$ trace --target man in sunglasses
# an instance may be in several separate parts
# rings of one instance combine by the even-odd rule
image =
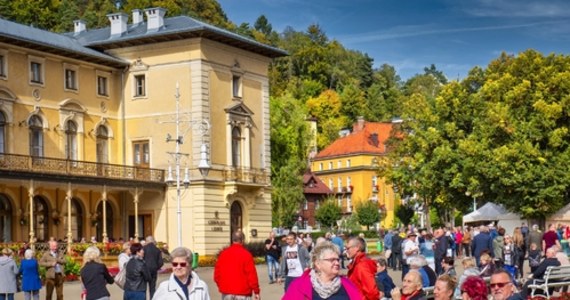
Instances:
[[[498,269],[492,274],[489,285],[491,294],[494,300],[523,300],[523,297],[518,293],[516,293],[512,278],[510,273],[503,269]]]

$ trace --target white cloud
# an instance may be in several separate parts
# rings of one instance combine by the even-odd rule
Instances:
[[[472,1],[460,2],[459,5],[462,10],[471,15],[481,17],[570,17],[570,2],[567,1],[555,0],[546,1],[540,0],[480,0],[478,1]],[[456,1],[447,2],[453,5],[459,3]]]

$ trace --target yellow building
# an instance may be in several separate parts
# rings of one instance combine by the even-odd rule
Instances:
[[[353,126],[352,132],[348,132],[321,151],[311,160],[311,170],[335,193],[335,197],[345,216],[351,215],[360,201],[373,201],[377,204],[382,216],[381,226],[388,228],[392,226],[394,221],[394,211],[397,204],[396,195],[391,185],[387,184],[384,179],[379,177],[377,173],[379,160],[387,153],[387,142],[393,127],[392,123],[366,122],[362,117]]]
[[[128,15],[121,13],[109,15],[110,26],[102,29],[87,29],[84,22],[75,20],[75,31],[67,34],[56,34],[0,19],[0,200],[0,242],[36,240],[45,242],[49,237],[77,239],[94,237],[103,240],[152,235],[172,246],[181,244],[201,253],[212,254],[230,242],[230,231],[242,229],[250,240],[262,240],[271,230],[269,94],[268,66],[272,59],[287,54],[280,50],[184,16],[164,19],[165,9],[134,10],[131,24],[127,23]],[[180,183],[179,188],[165,182],[172,178]],[[199,165],[209,171],[205,176],[199,172]]]

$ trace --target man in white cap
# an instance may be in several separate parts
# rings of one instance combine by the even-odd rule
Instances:
[[[407,234],[407,239],[403,241],[402,246],[402,279],[410,269],[409,263],[412,258],[416,257],[419,253],[419,248],[415,241],[417,237],[417,233],[412,231]]]

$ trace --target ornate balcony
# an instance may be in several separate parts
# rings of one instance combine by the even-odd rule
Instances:
[[[224,181],[234,181],[240,183],[260,185],[270,185],[270,177],[268,173],[262,169],[246,168],[231,168],[229,169],[225,169],[223,172]]]
[[[16,178],[73,180],[96,182],[97,181],[107,181],[111,180],[124,181],[126,186],[128,181],[152,183],[163,185],[164,181],[165,171],[161,169],[154,169],[112,164],[107,164],[94,162],[71,160],[43,157],[36,157],[14,154],[0,154],[0,174]]]

